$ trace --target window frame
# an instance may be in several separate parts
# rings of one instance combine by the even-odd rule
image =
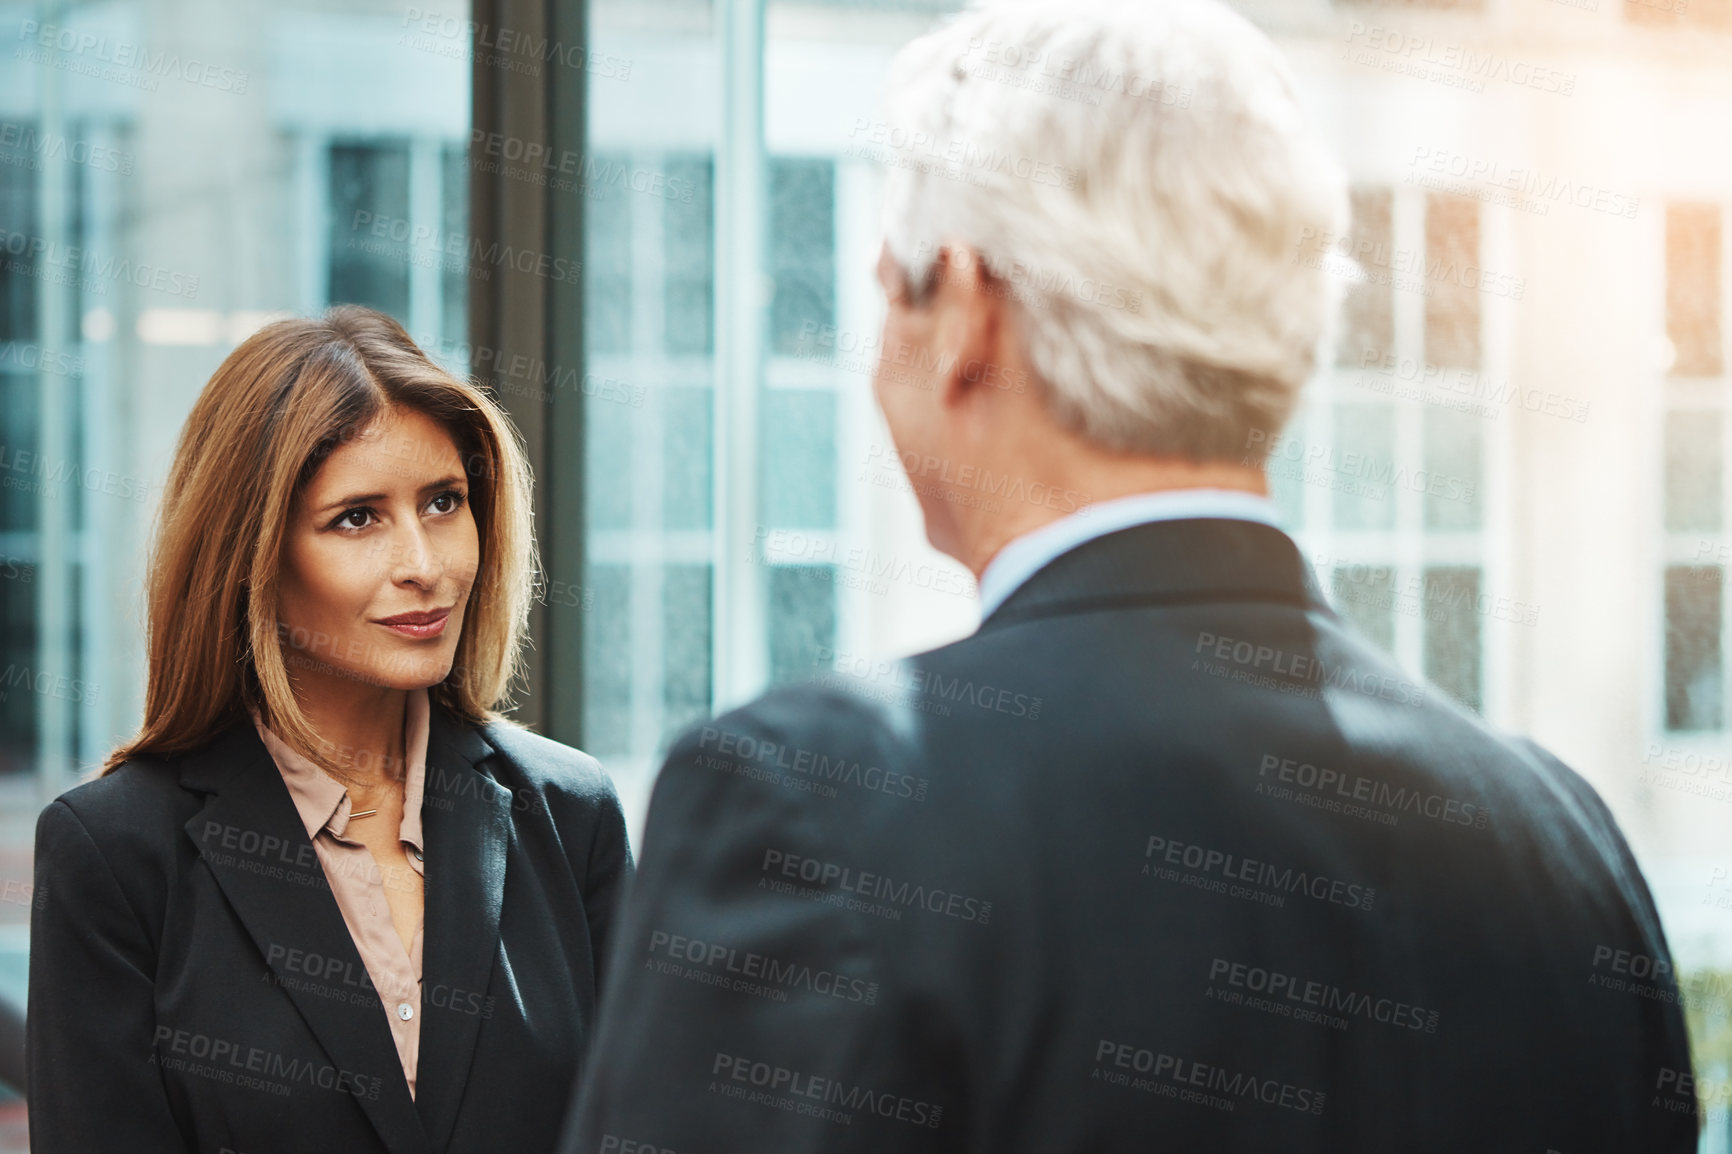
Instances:
[[[1655,348],[1665,351],[1655,357],[1648,392],[1651,425],[1645,438],[1653,455],[1647,474],[1653,479],[1648,505],[1653,511],[1653,548],[1657,563],[1647,565],[1646,600],[1654,625],[1649,646],[1645,728],[1651,744],[1700,752],[1720,752],[1732,727],[1732,677],[1728,676],[1728,657],[1732,655],[1732,614],[1728,605],[1728,585],[1732,583],[1732,402],[1732,295],[1728,291],[1727,276],[1732,266],[1732,200],[1722,195],[1698,195],[1674,188],[1653,198],[1663,210],[1650,215],[1645,243],[1652,280],[1645,296],[1650,303],[1649,326]],[[1666,610],[1667,573],[1674,567],[1693,566],[1720,567],[1720,725],[1712,728],[1672,729],[1668,715],[1668,622]],[[1671,283],[1667,265],[1669,209],[1678,204],[1715,207],[1719,215],[1718,290],[1719,376],[1675,376],[1670,368],[1674,351],[1667,309]],[[1669,463],[1667,428],[1671,415],[1680,412],[1716,413],[1720,432],[1720,525],[1717,530],[1671,529],[1668,524],[1666,471]],[[1715,546],[1709,558],[1699,556],[1702,544]]]
[[[501,264],[485,279],[471,277],[468,310],[471,375],[488,386],[519,429],[535,480],[533,516],[542,569],[540,595],[532,607],[514,718],[550,738],[570,745],[582,745],[584,597],[584,411],[582,389],[552,387],[546,400],[501,387],[498,367],[518,357],[582,375],[584,359],[582,278],[560,280]],[[583,265],[584,196],[510,177],[487,157],[489,134],[546,144],[552,155],[586,155],[587,71],[554,60],[531,72],[494,67],[487,52],[473,52],[468,227],[472,252],[504,245]],[[473,0],[471,17],[477,28],[509,29],[530,39],[574,46],[587,55],[587,4],[544,0]]]
[[[1508,492],[1514,426],[1521,418],[1521,406],[1510,404],[1480,430],[1480,523],[1475,529],[1430,528],[1426,523],[1424,495],[1404,486],[1388,486],[1396,507],[1393,524],[1385,528],[1337,529],[1333,489],[1299,480],[1300,518],[1292,533],[1316,571],[1321,589],[1345,619],[1352,619],[1335,592],[1334,573],[1338,567],[1387,566],[1393,574],[1392,658],[1417,678],[1423,678],[1428,651],[1425,580],[1432,569],[1468,567],[1479,571],[1479,597],[1514,595],[1508,502],[1499,497]],[[1332,348],[1328,362],[1320,366],[1288,431],[1307,442],[1320,441],[1342,453],[1335,418],[1344,404],[1390,409],[1396,428],[1389,458],[1399,467],[1426,468],[1425,442],[1427,415],[1452,409],[1366,390],[1354,382],[1381,370],[1340,361]],[[1479,614],[1479,712],[1495,725],[1511,722],[1507,670],[1513,649],[1512,624],[1491,614]],[[1429,256],[1426,235],[1427,193],[1422,187],[1371,178],[1358,185],[1367,190],[1387,190],[1391,198],[1390,253],[1420,253],[1422,271]],[[1472,369],[1483,381],[1509,382],[1513,301],[1487,292],[1479,300],[1479,364]],[[1426,312],[1430,297],[1391,285],[1390,344],[1398,362],[1426,366]],[[1512,232],[1507,208],[1477,201],[1480,267],[1507,270]],[[1418,613],[1397,609],[1418,596]],[[1426,274],[1385,270],[1403,278]]]

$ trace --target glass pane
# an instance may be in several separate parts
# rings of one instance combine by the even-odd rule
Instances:
[[[41,137],[34,121],[0,123],[0,127],[14,132],[0,132],[0,141],[15,133],[18,144],[0,143],[0,342],[32,342],[37,336],[36,314],[38,285],[36,260],[30,240],[38,235],[36,171],[27,146]],[[30,360],[29,350],[13,350],[0,364],[0,370],[23,366]]]
[[[36,374],[9,367],[0,371],[0,452],[5,456],[0,462],[0,476],[8,483],[0,484],[0,534],[13,541],[15,549],[30,549],[39,516],[39,508],[45,484],[38,449],[40,398],[39,378]],[[36,362],[40,346],[36,342],[18,341],[11,345],[15,355]]]
[[[636,410],[621,404],[589,404],[586,411],[585,430],[585,492],[587,521],[591,530],[618,530],[631,528],[633,512],[632,470],[636,459],[634,448]]]
[[[1667,569],[1665,581],[1665,697],[1666,727],[1671,730],[1719,730],[1723,724],[1723,672],[1722,635],[1724,570],[1717,566],[1674,566]]]
[[[1284,527],[1295,532],[1304,526],[1305,487],[1303,481],[1302,460],[1292,460],[1282,452],[1280,446],[1290,445],[1302,448],[1306,440],[1306,429],[1310,420],[1309,414],[1301,412],[1291,420],[1265,466],[1270,496],[1279,509]]]
[[[593,590],[592,612],[584,619],[583,642],[584,746],[592,755],[605,759],[623,754],[631,748],[632,652],[631,641],[631,566],[622,564],[590,564],[586,570],[586,590]]]
[[[1336,362],[1344,367],[1378,363],[1393,351],[1392,194],[1387,188],[1353,188],[1352,193],[1352,249],[1366,279],[1350,284],[1344,297]]]
[[[607,393],[585,388],[587,443],[607,463],[587,462],[584,518],[561,529],[585,532],[585,566],[592,572],[602,565],[624,574],[606,636],[613,647],[599,670],[609,681],[605,696],[588,691],[598,668],[586,663],[583,741],[613,772],[634,822],[641,814],[651,774],[666,741],[711,710],[714,677],[715,505],[717,239],[715,157],[721,95],[711,6],[706,0],[598,0],[588,6],[591,60],[612,63],[588,70],[588,131],[583,162],[585,379],[620,383]]]
[[[771,627],[771,682],[780,683],[806,679],[824,663],[819,654],[834,653],[836,618],[835,589],[836,569],[827,565],[777,565],[770,569]]]
[[[1426,287],[1430,290],[1425,303],[1425,360],[1441,367],[1480,368],[1481,264],[1480,253],[1479,204],[1475,201],[1448,195],[1428,194],[1426,201],[1425,244]]]
[[[1395,412],[1389,405],[1338,405],[1335,414],[1336,438],[1327,457],[1327,468],[1317,470],[1316,482],[1332,487],[1335,528],[1349,530],[1373,530],[1393,528],[1396,511],[1395,492],[1390,483],[1394,475]]]
[[[1671,531],[1718,531],[1722,525],[1723,419],[1718,411],[1673,411],[1665,416],[1665,525]]]
[[[0,628],[0,665],[11,678],[22,669],[26,678],[37,663],[38,637],[36,617],[39,574],[28,558],[9,551],[0,567]],[[0,689],[0,773],[29,769],[34,765],[38,733],[36,697],[31,692]]]
[[[1459,702],[1475,711],[1482,709],[1482,622],[1478,602],[1481,586],[1481,572],[1475,567],[1435,567],[1426,569],[1423,582],[1424,636],[1423,670],[1427,679]]]
[[[44,479],[37,465],[39,400],[46,373],[60,367],[51,351],[46,361],[36,322],[41,269],[31,251],[31,239],[40,235],[37,208],[38,183],[31,148],[42,136],[33,121],[7,122],[0,133],[0,313],[0,481],[0,610],[0,775],[34,766],[39,731],[36,695],[13,686],[21,672],[26,685],[40,659],[37,620],[40,587],[36,565],[38,524]],[[52,374],[68,385],[76,382],[70,357],[61,372]]]
[[[585,341],[589,355],[629,352],[632,340],[632,210],[634,198],[626,184],[603,181],[587,187],[584,205],[585,267],[584,273]],[[586,160],[586,167],[606,171],[629,163],[629,158],[623,153],[599,152]]]
[[[775,282],[771,316],[771,348],[775,354],[794,355],[804,351],[800,336],[829,328],[835,321],[835,165],[828,160],[776,158],[770,162],[770,270]]]
[[[1463,412],[1433,408],[1424,414],[1425,467],[1423,504],[1425,528],[1433,530],[1475,530],[1482,527],[1483,504],[1482,455],[1484,421],[1477,417]]]
[[[1684,377],[1713,377],[1723,373],[1721,274],[1722,253],[1721,220],[1717,205],[1673,204],[1666,207],[1666,328],[1675,353],[1671,373]]]
[[[836,395],[832,390],[770,389],[764,394],[761,498],[767,525],[777,528],[833,529],[836,524]]]
[[[662,683],[665,727],[679,728],[708,716],[711,697],[711,631],[713,574],[709,565],[670,565],[664,570],[662,628],[664,636]]]
[[[470,232],[469,218],[467,148],[462,142],[448,142],[441,148],[440,173],[441,234],[448,246],[451,238],[466,238]],[[459,342],[468,332],[467,316],[470,278],[466,261],[451,257],[448,248],[441,263],[442,272],[441,323],[447,342]],[[465,373],[468,366],[459,366]]]
[[[664,287],[667,350],[671,353],[711,354],[714,350],[714,297],[715,251],[713,206],[714,164],[708,156],[672,158],[666,165],[670,186],[679,191],[667,199],[664,209],[666,275]]]
[[[1332,575],[1332,589],[1334,608],[1351,626],[1386,652],[1394,652],[1395,577],[1393,567],[1385,565],[1355,565],[1335,566]]]
[[[675,387],[663,391],[665,429],[664,476],[664,524],[667,529],[708,529],[712,523],[711,456],[713,391],[707,388]],[[629,482],[630,474],[624,474],[621,479]]]
[[[328,298],[331,302],[364,304],[385,311],[407,324],[408,316],[412,224],[409,213],[409,158],[406,144],[342,144],[330,147],[330,192],[332,233]]]

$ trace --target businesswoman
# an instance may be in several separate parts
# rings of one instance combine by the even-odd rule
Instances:
[[[38,819],[27,1048],[31,1142],[37,1154],[355,1152],[514,1154],[552,1148],[592,1025],[614,895],[632,868],[617,796],[593,758],[517,727],[497,713],[515,672],[534,580],[528,472],[511,425],[485,394],[437,368],[387,316],[348,306],[317,320],[279,321],[246,340],[218,369],[189,414],[168,479],[148,577],[148,688],[141,732],[111,756],[102,777],[63,794]]]

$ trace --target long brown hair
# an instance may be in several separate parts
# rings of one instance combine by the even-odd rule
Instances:
[[[282,320],[257,331],[230,354],[207,384],[186,419],[164,491],[149,566],[147,597],[148,678],[142,727],[104,761],[104,775],[137,754],[175,754],[195,749],[257,708],[264,723],[293,747],[312,757],[323,743],[295,703],[278,628],[278,580],[288,518],[295,499],[330,454],[391,409],[420,411],[445,428],[463,458],[480,545],[480,567],[469,595],[451,673],[429,692],[432,699],[473,724],[508,720],[495,710],[508,706],[538,572],[531,513],[531,474],[517,432],[503,411],[481,390],[436,366],[391,317],[371,309],[342,305],[319,318]]]

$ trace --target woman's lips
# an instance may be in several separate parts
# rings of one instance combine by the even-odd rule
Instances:
[[[446,609],[402,614],[376,621],[381,625],[403,636],[415,639],[423,639],[437,637],[444,631],[451,609]]]

